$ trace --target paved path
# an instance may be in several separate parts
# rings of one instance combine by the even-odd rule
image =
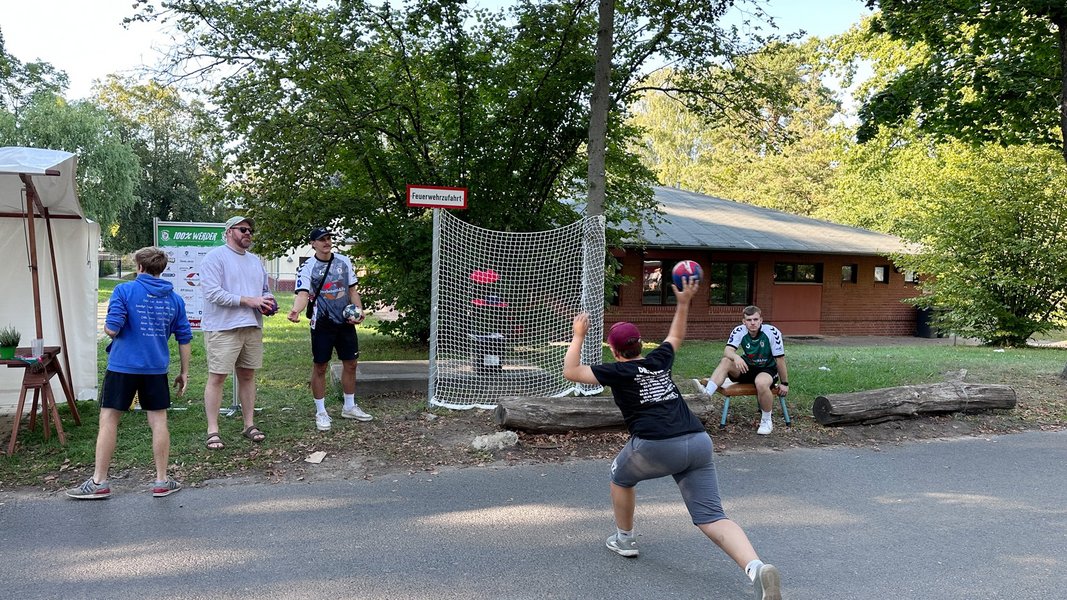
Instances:
[[[501,468],[476,468],[352,481],[335,479],[287,484],[212,484],[158,500],[119,481],[111,500],[81,503],[58,496],[0,494],[0,589],[7,598],[225,599],[230,598],[492,599],[751,598],[746,577],[690,525],[672,481],[645,482],[639,489],[638,523],[642,556],[627,560],[604,549],[603,540],[612,529],[607,496],[606,461],[584,462]],[[880,448],[793,449],[785,452],[728,453],[717,458],[729,514],[746,529],[764,556],[781,568],[789,600],[925,599],[954,600],[1004,599],[1023,600],[1063,597],[1067,572],[1067,431],[914,443]],[[339,469],[327,460],[318,469]]]

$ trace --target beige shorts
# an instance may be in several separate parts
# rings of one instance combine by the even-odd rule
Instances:
[[[205,331],[203,336],[207,360],[208,372],[216,374],[230,374],[235,368],[251,369],[255,370],[262,368],[263,358],[263,342],[262,329],[250,326],[224,331]]]

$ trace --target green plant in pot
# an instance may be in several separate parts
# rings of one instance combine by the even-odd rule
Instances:
[[[21,335],[17,329],[13,326],[8,326],[0,329],[0,359],[13,359],[17,348],[21,339]]]

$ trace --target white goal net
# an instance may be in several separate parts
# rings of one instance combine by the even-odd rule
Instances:
[[[494,408],[499,398],[510,396],[561,396],[574,393],[598,393],[599,387],[571,383],[562,377],[563,359],[571,338],[573,317],[584,310],[590,316],[590,329],[582,350],[582,364],[600,364],[602,355],[604,292],[605,228],[603,216],[591,217],[557,230],[525,233],[497,232],[469,225],[446,211],[435,209],[430,350],[429,403],[454,409]]]

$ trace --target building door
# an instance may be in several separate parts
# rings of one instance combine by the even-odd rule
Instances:
[[[772,296],[773,300],[773,319],[765,319],[771,324],[780,329],[784,335],[816,335],[820,334],[821,316],[821,299],[822,285],[790,284],[775,284],[773,288]]]

